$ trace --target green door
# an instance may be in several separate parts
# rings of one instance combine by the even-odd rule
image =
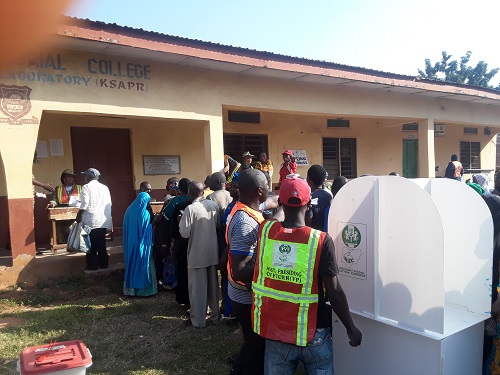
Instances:
[[[403,177],[410,178],[418,178],[418,140],[409,139],[405,139],[403,142]]]

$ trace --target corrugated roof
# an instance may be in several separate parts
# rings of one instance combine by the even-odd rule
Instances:
[[[65,16],[66,19],[74,21],[77,26],[89,26],[93,28],[99,26],[106,31],[118,32],[123,35],[125,30],[127,36],[137,36],[146,39],[156,41],[173,43],[179,45],[199,48],[201,47],[210,51],[231,53],[237,55],[275,60],[313,66],[339,69],[358,72],[391,78],[402,78],[414,80],[415,76],[404,75],[364,68],[324,61],[292,56],[270,52],[223,44],[177,36],[142,29],[119,25],[115,23],[109,23],[87,19]]]
[[[184,47],[189,47],[238,56],[260,59],[312,67],[339,70],[351,73],[358,73],[375,77],[386,78],[412,82],[420,82],[440,86],[448,86],[466,89],[471,89],[493,94],[500,95],[500,91],[487,88],[435,80],[423,79],[416,76],[404,75],[360,67],[353,66],[324,61],[286,55],[246,48],[193,39],[150,31],[139,28],[134,28],[117,24],[65,16],[62,23],[94,30],[100,30],[125,36],[132,37],[155,42],[162,42]]]

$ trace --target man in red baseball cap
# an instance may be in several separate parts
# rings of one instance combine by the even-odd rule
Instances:
[[[279,183],[277,189],[279,190],[280,187],[282,182],[286,177],[287,175],[291,174],[295,174],[297,171],[297,163],[295,162],[295,158],[292,151],[290,150],[286,150],[282,153],[283,159],[283,163],[281,164],[279,173],[280,175]]]
[[[285,218],[283,222],[265,221],[259,228],[257,256],[252,283],[253,302],[252,309],[252,325],[254,332],[266,339],[266,345],[264,369],[265,374],[276,373],[277,369],[282,373],[293,374],[300,360],[308,373],[318,373],[333,374],[333,348],[331,334],[332,308],[346,328],[350,346],[357,346],[361,344],[362,334],[354,324],[350,314],[346,296],[336,276],[338,272],[333,241],[327,233],[319,231],[305,225],[305,214],[310,204],[311,189],[306,181],[296,176],[290,176],[282,181],[279,198],[283,206]],[[327,300],[331,302],[331,307],[326,304]]]

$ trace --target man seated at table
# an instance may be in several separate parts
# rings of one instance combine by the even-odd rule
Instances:
[[[60,176],[61,184],[54,189],[49,205],[50,208],[59,207],[79,207],[80,203],[81,185],[76,185],[74,179],[75,175],[71,169],[65,169]],[[57,243],[67,243],[69,231],[69,227],[75,220],[63,220],[56,222]]]

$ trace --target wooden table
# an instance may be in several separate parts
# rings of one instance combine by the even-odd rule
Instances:
[[[150,202],[151,207],[154,214],[160,214],[161,212],[162,207],[163,209],[164,202],[158,201],[160,202]]]
[[[54,255],[58,249],[62,249],[66,248],[67,244],[57,244],[56,223],[57,221],[68,220],[75,220],[79,209],[78,207],[58,207],[54,208],[48,208],[48,216],[51,221],[52,228],[51,250]]]

